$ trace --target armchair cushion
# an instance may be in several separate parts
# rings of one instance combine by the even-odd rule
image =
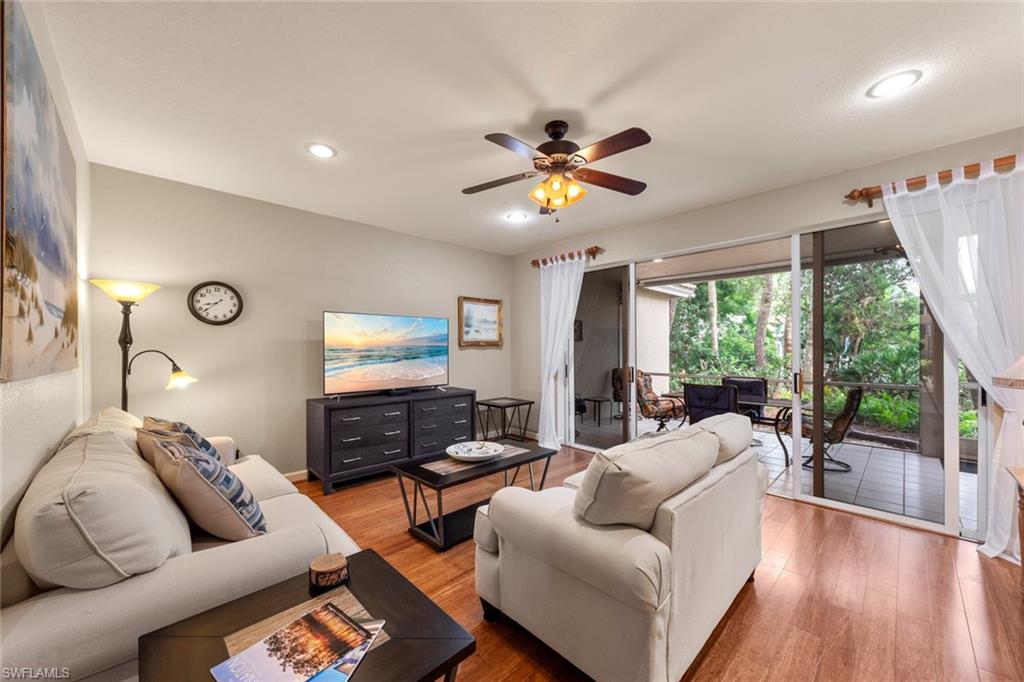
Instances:
[[[627,604],[647,610],[655,610],[669,597],[671,584],[670,549],[650,534],[629,526],[596,527],[577,518],[573,511],[574,491],[566,488],[553,488],[536,492],[516,487],[508,487],[497,491],[491,499],[488,515],[495,532],[502,542],[510,542],[519,550],[582,581]]]
[[[588,465],[574,503],[575,512],[582,519],[597,525],[626,524],[645,530],[650,528],[660,503],[706,474],[714,464],[719,452],[719,438],[711,432],[700,428],[688,428],[655,438],[635,440],[609,449],[595,455]]]
[[[495,553],[499,551],[498,537],[490,520],[489,515],[489,505],[484,505],[477,508],[474,526],[474,540],[478,546],[490,552]]]
[[[749,448],[753,437],[751,421],[749,417],[734,413],[726,413],[703,419],[697,424],[687,428],[701,429],[715,435],[719,441],[719,446],[715,466],[735,457]]]

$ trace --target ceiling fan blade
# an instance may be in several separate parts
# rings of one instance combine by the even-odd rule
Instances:
[[[545,158],[549,157],[526,143],[505,133],[493,133],[485,135],[485,139],[499,145],[531,160]]]
[[[462,194],[471,194],[508,184],[533,177],[539,174],[536,170],[517,174],[466,188],[462,190]]]
[[[651,141],[650,136],[642,129],[633,127],[594,143],[578,151],[574,156],[582,156],[588,163],[644,145]]]
[[[634,196],[643,192],[647,187],[646,183],[589,168],[579,168],[573,172],[573,176],[579,181]]]

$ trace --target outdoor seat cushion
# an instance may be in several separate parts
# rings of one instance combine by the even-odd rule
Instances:
[[[17,557],[32,580],[43,589],[57,585],[82,589],[103,587],[158,567],[171,557],[191,552],[191,542],[187,520],[157,476],[125,438],[134,443],[134,426],[105,426],[103,413],[74,431],[54,457],[36,474],[19,506],[15,523],[14,540]]]
[[[594,455],[587,468],[573,504],[577,517],[596,525],[627,524],[647,531],[651,527],[658,507],[662,501],[677,493],[710,471],[719,453],[719,438],[708,430],[688,427],[656,438],[640,439],[614,447]]]

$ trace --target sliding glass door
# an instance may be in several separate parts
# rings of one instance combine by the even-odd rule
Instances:
[[[575,320],[571,346],[573,384],[571,409],[569,413],[573,415],[572,440],[577,445],[600,450],[628,441],[633,435],[632,404],[632,362],[634,339],[632,319],[635,302],[632,265],[587,271],[584,277]]]

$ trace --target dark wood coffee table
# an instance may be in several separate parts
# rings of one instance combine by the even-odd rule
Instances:
[[[349,556],[350,579],[349,588],[374,619],[386,619],[385,630],[391,639],[369,652],[359,665],[353,677],[356,682],[426,682],[442,677],[448,682],[454,680],[459,664],[475,652],[475,639],[373,550],[368,549]],[[307,574],[303,574],[142,636],[139,640],[139,669],[141,682],[171,682],[212,680],[210,669],[229,657],[224,638],[310,599]]]
[[[443,474],[428,469],[423,465],[450,459],[446,455],[416,462],[405,462],[390,466],[389,470],[396,474],[408,521],[410,534],[424,541],[438,551],[442,552],[472,537],[476,511],[479,507],[488,503],[489,498],[445,514],[443,504],[443,490],[498,473],[504,473],[504,485],[514,485],[522,466],[527,468],[531,489],[538,490],[543,488],[551,458],[558,451],[532,443],[509,440],[494,441],[504,445],[524,449],[523,453],[474,465],[456,472]],[[535,485],[532,463],[544,459],[544,466],[539,486]],[[435,492],[435,510],[430,509],[424,487]],[[405,484],[406,477],[412,482],[412,497],[411,501]],[[426,513],[426,521],[418,522],[420,506]],[[515,469],[510,481],[508,472]]]

